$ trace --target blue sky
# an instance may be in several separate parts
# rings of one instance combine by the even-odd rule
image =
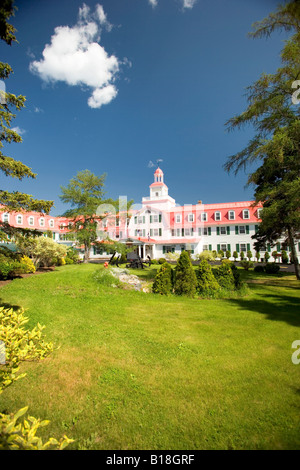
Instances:
[[[280,64],[279,56],[284,35],[275,34],[269,39],[252,40],[247,37],[253,22],[262,19],[277,8],[277,0],[104,0],[100,1],[56,0],[20,0],[15,2],[19,10],[11,21],[17,29],[18,44],[1,44],[1,60],[6,61],[13,67],[14,75],[6,81],[6,91],[26,95],[26,108],[19,112],[12,126],[21,129],[23,143],[9,145],[5,152],[28,165],[38,174],[37,179],[18,181],[2,176],[2,188],[27,192],[38,198],[56,201],[52,215],[62,214],[67,208],[59,199],[61,185],[66,185],[80,170],[87,169],[98,175],[107,174],[105,187],[108,197],[117,198],[124,195],[138,203],[143,196],[148,196],[154,170],[150,163],[160,159],[169,193],[179,204],[193,204],[200,199],[205,203],[229,202],[253,199],[253,189],[244,187],[248,176],[242,173],[237,176],[225,174],[223,166],[228,156],[244,148],[253,134],[251,128],[229,133],[225,131],[225,121],[246,108],[245,88],[250,85],[264,72],[274,72]]]

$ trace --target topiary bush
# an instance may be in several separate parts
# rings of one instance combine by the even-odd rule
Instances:
[[[161,265],[165,263],[166,261],[166,259],[164,258],[159,258],[158,260],[158,264],[162,264]]]
[[[229,290],[229,291],[234,290],[235,286],[234,278],[233,273],[231,267],[231,262],[228,263],[228,259],[227,262],[222,262],[221,266],[219,266],[213,270],[213,273],[219,285],[224,289]]]
[[[265,267],[265,272],[268,274],[276,274],[280,271],[280,267],[279,264],[273,263],[267,263]]]
[[[185,251],[183,251],[180,256],[176,266],[175,270],[174,291],[176,295],[184,295],[192,297],[196,294],[197,278],[191,262],[189,254]]]
[[[163,295],[167,295],[173,292],[173,270],[170,264],[166,262],[165,262],[157,273],[155,277],[155,279],[153,283],[152,290],[153,293],[157,293]]]
[[[212,296],[220,290],[220,286],[217,281],[214,275],[211,267],[207,260],[201,260],[198,267],[196,270],[197,284],[197,293],[204,296]]]
[[[252,261],[247,260],[244,260],[240,261],[240,266],[241,266],[246,270],[248,270],[254,266],[254,262]]]
[[[265,272],[265,267],[262,265],[258,265],[254,267],[254,271],[258,273],[262,273]]]

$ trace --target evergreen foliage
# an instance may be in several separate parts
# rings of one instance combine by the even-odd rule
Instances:
[[[192,297],[196,294],[197,279],[191,262],[189,254],[185,251],[183,251],[180,256],[176,266],[175,271],[174,291],[176,295],[186,295]]]
[[[212,269],[210,265],[206,260],[201,260],[196,271],[197,283],[197,293],[204,296],[210,296],[216,294],[220,290],[220,286],[217,281],[213,273]]]
[[[164,262],[161,266],[160,270],[156,273],[155,279],[153,283],[152,290],[153,293],[157,293],[163,295],[167,295],[173,292],[173,270],[170,264],[166,262]]]

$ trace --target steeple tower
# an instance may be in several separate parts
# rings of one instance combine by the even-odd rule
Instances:
[[[164,180],[164,174],[162,170],[158,167],[157,168],[154,173],[154,181],[150,186],[150,199],[163,199],[168,196],[168,187],[165,185]]]

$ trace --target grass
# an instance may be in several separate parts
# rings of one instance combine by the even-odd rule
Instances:
[[[81,449],[175,449],[179,450],[212,449],[299,449],[300,365],[294,365],[291,360],[293,340],[300,339],[300,293],[299,284],[292,275],[268,276],[242,270],[243,277],[249,282],[250,292],[246,297],[217,300],[202,300],[174,297],[165,297],[101,285],[94,279],[94,272],[100,267],[90,264],[59,267],[56,271],[13,281],[0,289],[1,304],[26,307],[32,328],[37,322],[46,325],[45,334],[57,347],[50,357],[39,363],[24,363],[20,370],[28,375],[4,391],[0,398],[0,411],[13,412],[26,405],[33,416],[51,420],[49,426],[41,429],[41,435],[45,438],[52,436],[59,438],[65,433],[77,441],[68,448]],[[149,282],[159,267],[155,266],[148,269],[131,271]]]

